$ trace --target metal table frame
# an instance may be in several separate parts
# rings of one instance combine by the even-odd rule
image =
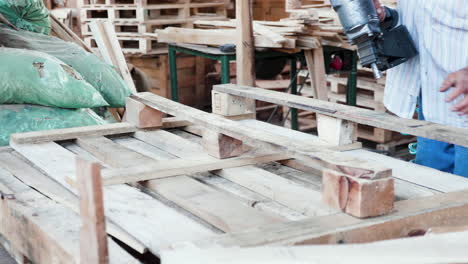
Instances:
[[[179,102],[179,95],[177,69],[177,52],[183,53],[215,60],[221,62],[221,83],[223,84],[230,83],[230,61],[236,61],[236,56],[235,52],[223,52],[216,48],[198,45],[182,44],[169,44],[169,62],[170,72],[171,94],[172,100]],[[297,94],[298,83],[297,82],[297,63],[298,59],[304,59],[304,55],[303,52],[295,53],[286,53],[268,50],[269,51],[255,52],[255,58],[270,58],[285,57],[290,60],[290,70],[291,82],[290,87],[291,94]],[[353,52],[353,58],[352,67],[348,77],[347,104],[355,106],[356,105],[357,83],[357,56],[356,52]],[[294,108],[291,108],[291,128],[295,130],[299,130],[298,123],[298,110]]]

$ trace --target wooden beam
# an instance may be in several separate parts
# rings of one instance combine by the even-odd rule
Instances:
[[[230,248],[217,248],[203,249],[191,248],[176,250],[165,250],[162,255],[162,261],[166,264],[179,264],[190,258],[192,264],[215,264],[219,263],[228,264],[249,263],[262,264],[279,263],[286,264],[309,263],[334,264],[338,263],[365,264],[423,263],[427,264],[450,263],[465,263],[468,259],[466,252],[468,245],[468,232],[461,232],[441,235],[432,235],[428,237],[413,237],[363,244],[333,245],[307,246],[297,246],[293,247],[279,246],[244,248],[234,247]]]
[[[391,176],[391,170],[376,164],[372,164],[356,158],[352,158],[345,154],[306,143],[299,144],[286,138],[268,133],[258,131],[233,121],[186,106],[180,104],[159,96],[149,93],[140,93],[136,95],[132,95],[132,98],[162,112],[185,119],[191,122],[212,130],[240,140],[253,146],[262,146],[268,149],[272,148],[286,153],[296,158],[306,161],[322,161],[325,167],[351,175],[363,178],[383,178]]]
[[[243,153],[244,146],[242,141],[232,137],[213,131],[209,130],[205,130],[203,133],[202,145],[203,145],[205,151],[210,155],[216,158],[221,159],[230,158],[234,157],[239,156]]]
[[[100,172],[102,166],[98,163],[94,163],[78,157],[76,160],[78,189],[80,197],[80,216],[81,220],[80,237],[80,263],[85,264],[105,264],[109,263],[108,249],[107,244],[107,236],[105,224],[105,220],[103,200],[103,191]]]
[[[274,161],[290,159],[288,155],[277,153],[275,154],[269,154],[250,157],[242,157],[223,160],[188,160],[176,159],[167,161],[155,162],[155,165],[146,164],[146,166],[142,166],[140,165],[127,168],[113,169],[106,169],[102,171],[103,180],[103,184],[106,185],[120,184],[143,181],[160,178],[166,178],[186,174],[190,174],[236,167],[266,163]]]
[[[255,47],[253,35],[252,16],[251,4],[252,0],[246,0],[242,1],[236,1],[236,13],[237,25],[236,34],[237,38],[236,45],[236,59],[237,65],[242,66],[237,68],[237,80],[238,84],[242,85],[253,86],[255,82],[255,63],[254,59],[255,53]]]
[[[390,114],[376,112],[371,110],[339,104],[317,100],[315,99],[256,88],[243,86],[237,86],[232,84],[216,85],[213,89],[216,91],[272,103],[314,112],[325,115],[357,123],[390,130],[412,135],[455,144],[468,147],[468,130],[466,129],[451,127],[425,121],[400,118]]]
[[[272,244],[292,245],[350,243],[362,243],[406,237],[411,233],[420,231],[424,232],[430,228],[439,225],[465,225],[468,217],[468,191],[464,191],[441,194],[396,202],[394,212],[388,215],[362,220],[346,214],[337,214],[318,217],[297,221],[293,225],[289,224],[261,227],[243,232],[228,234],[212,238],[208,240],[202,240],[188,243],[201,248],[205,248],[217,246],[226,247],[234,246],[239,247],[251,247]],[[172,246],[176,248],[185,247],[185,242]]]
[[[379,216],[389,213],[393,209],[394,199],[394,179],[390,177],[382,179],[375,180],[359,179],[354,177],[350,177],[330,170],[324,170],[322,180],[322,186],[323,200],[326,204],[356,217],[363,218]]]
[[[40,131],[21,133],[12,134],[10,137],[10,141],[19,144],[42,143],[52,141],[59,141],[75,139],[78,137],[87,136],[101,136],[123,134],[132,133],[138,130],[134,125],[127,123],[114,123],[110,124],[91,126],[81,127]]]
[[[355,143],[357,140],[357,125],[356,123],[345,120],[318,114],[316,117],[317,121],[317,129],[319,138],[335,146],[339,146],[351,144]]]
[[[163,126],[163,118],[164,114],[141,103],[130,98],[126,98],[126,111],[125,118],[126,122],[130,123],[134,125],[139,128],[158,128]]]
[[[99,49],[101,55],[107,63],[112,65],[116,67],[123,78],[129,89],[134,93],[138,92],[137,91],[121,48],[114,29],[114,25],[107,21],[100,21],[94,20],[89,24],[91,31]]]

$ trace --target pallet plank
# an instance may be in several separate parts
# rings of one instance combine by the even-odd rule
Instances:
[[[316,190],[302,186],[294,182],[254,166],[244,166],[236,168],[229,168],[213,172],[218,175],[249,189],[308,216],[325,215],[336,212],[335,210],[327,208],[322,202],[320,192]],[[199,145],[163,130],[156,131],[139,131],[135,133],[135,137],[160,148],[174,155],[184,158],[202,158],[216,160],[204,153],[202,147]],[[178,150],[174,145],[184,145],[184,150]]]
[[[168,207],[158,201],[134,188],[127,185],[116,185],[105,187],[104,196],[105,210],[106,216],[134,236],[146,246],[152,253],[157,254],[165,246],[175,241],[181,241],[194,239],[216,234],[215,233],[196,222]],[[76,193],[76,190],[65,180],[69,177],[76,175],[76,168],[73,166],[75,155],[57,144],[53,142],[38,144],[27,144],[21,145],[13,144],[13,148],[20,153],[32,163],[43,171],[50,177],[57,181],[70,190]],[[158,218],[158,222],[153,220]]]
[[[283,93],[245,86],[238,86],[230,84],[214,86],[214,91],[222,92],[238,96],[246,97],[295,108],[311,111],[330,116],[370,126],[396,131],[401,133],[413,135],[455,144],[468,147],[468,130],[460,128],[446,126],[425,121],[400,118],[386,113],[381,113],[366,109],[343,105]]]
[[[298,144],[284,137],[273,135],[269,133],[260,132],[230,120],[179,104],[168,99],[149,93],[140,93],[136,95],[132,95],[132,98],[160,111],[182,118],[212,130],[243,141],[248,144],[257,145],[262,145],[267,148],[275,148],[291,154],[296,158],[308,161],[315,161],[320,160],[329,168],[359,177],[368,178],[383,178],[391,176],[391,170],[382,166],[364,161],[356,158],[352,158],[342,153],[309,144],[308,143]]]
[[[34,263],[79,263],[79,254],[80,250],[79,241],[79,231],[80,225],[79,216],[62,205],[58,204],[30,188],[18,180],[8,172],[0,168],[0,182],[16,195],[14,200],[5,200],[0,203],[0,223],[0,233],[9,241],[12,246]],[[110,259],[110,263],[119,263],[124,264],[139,263],[110,239],[108,238]]]
[[[250,207],[246,206],[239,201],[229,196],[199,182],[185,175],[164,179],[152,180],[142,184],[168,199],[214,226],[226,232],[244,230],[247,228],[281,222],[281,220],[266,215]],[[126,148],[110,140],[103,137],[95,138],[80,138],[77,142],[80,146],[84,148],[100,159],[104,157],[107,163],[111,164],[115,167],[125,168],[129,164],[146,164],[155,160]],[[250,221],[245,221],[244,217],[248,217]],[[122,157],[126,161],[121,161]]]

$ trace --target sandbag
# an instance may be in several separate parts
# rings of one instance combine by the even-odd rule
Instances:
[[[49,13],[42,0],[0,0],[0,13],[13,24],[19,28],[30,31],[49,35],[48,34],[50,33],[51,25],[49,18]]]
[[[121,107],[125,106],[125,99],[131,94],[131,90],[127,87],[124,81],[112,65],[107,64],[94,55],[86,51],[74,43],[64,41],[54,37],[26,31],[16,31],[6,26],[0,26],[0,45],[13,48],[20,48],[34,50],[43,52],[53,56],[59,59],[72,67],[82,75],[84,79],[98,90],[111,107]]]
[[[82,78],[81,75],[72,68],[54,57],[44,53],[30,50],[7,48],[0,48],[0,104],[34,104],[48,106],[67,108],[85,108],[107,106],[108,104],[96,89]]]
[[[107,124],[99,116],[89,109],[67,109],[46,107],[34,105],[0,105],[0,146],[5,146],[9,144],[9,138],[11,134],[17,133],[46,130],[66,128]]]

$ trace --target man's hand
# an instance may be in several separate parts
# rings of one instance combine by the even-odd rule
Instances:
[[[384,19],[385,21],[386,13],[384,6],[383,7],[379,0],[374,0],[374,5],[376,9],[377,13],[379,17],[380,22],[382,22]]]
[[[461,70],[450,74],[443,83],[440,91],[443,92],[447,91],[447,90],[452,87],[456,88],[447,96],[446,101],[450,102],[461,96],[464,96],[463,100],[461,100],[457,105],[453,106],[451,110],[460,114],[458,115],[464,115],[468,114],[468,67]]]

